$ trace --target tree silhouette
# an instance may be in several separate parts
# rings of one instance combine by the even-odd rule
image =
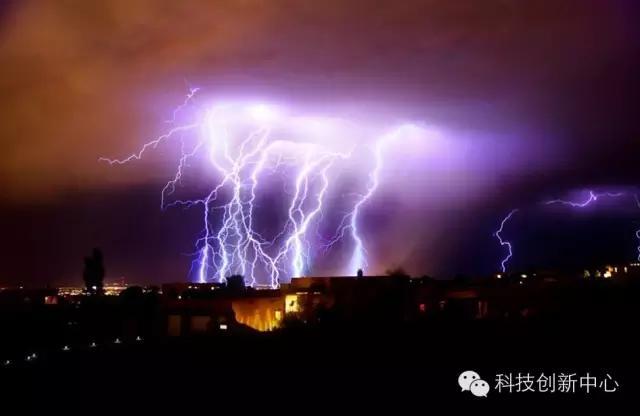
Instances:
[[[246,288],[244,277],[241,275],[231,275],[226,278],[226,285],[229,292],[236,294],[240,294],[245,292]]]
[[[85,257],[84,261],[85,265],[84,266],[83,278],[88,292],[94,294],[101,294],[103,291],[103,283],[105,271],[103,261],[103,256],[101,250],[97,248],[94,248],[91,256]]]
[[[387,270],[386,273],[389,277],[394,277],[398,278],[399,277],[409,277],[409,274],[401,267],[395,267]]]

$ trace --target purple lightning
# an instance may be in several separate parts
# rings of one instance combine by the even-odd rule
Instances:
[[[145,153],[170,140],[180,140],[181,152],[176,171],[161,191],[161,209],[177,206],[189,207],[201,206],[203,230],[195,243],[196,249],[191,271],[199,282],[216,281],[223,282],[229,275],[238,274],[244,276],[248,285],[257,286],[266,281],[269,287],[278,287],[282,280],[303,276],[310,272],[312,263],[312,247],[316,241],[310,230],[322,220],[327,196],[338,179],[333,170],[349,160],[358,144],[345,141],[333,144],[330,139],[307,141],[303,138],[288,139],[284,132],[292,128],[294,118],[282,113],[279,108],[263,104],[224,103],[203,109],[194,105],[197,88],[192,88],[180,106],[173,110],[170,130],[145,144],[136,152],[122,159],[99,158],[114,166],[142,159]],[[372,151],[374,162],[364,193],[359,196],[342,222],[332,244],[349,234],[353,245],[353,252],[349,267],[353,272],[367,264],[365,242],[358,229],[358,222],[363,206],[374,194],[379,185],[385,147],[406,132],[407,126],[402,126],[376,141]],[[267,237],[256,224],[257,194],[269,177],[278,172],[287,183],[289,200],[285,221],[278,231]],[[205,196],[194,199],[169,199],[175,192],[192,158],[206,157],[218,180]],[[323,122],[302,123],[316,135]],[[188,122],[177,123],[186,117]]]
[[[498,239],[501,246],[506,246],[508,251],[507,256],[502,259],[501,264],[501,269],[503,273],[506,272],[506,266],[508,262],[513,255],[512,246],[509,241],[503,239],[500,233],[502,233],[505,225],[511,218],[515,213],[519,211],[517,208],[510,211],[501,221],[499,229],[495,233],[494,231],[494,236]]]
[[[191,87],[193,88],[189,88],[189,92],[186,96],[183,103],[174,109],[171,119],[166,121],[168,123],[173,124],[175,123],[177,119],[178,113],[188,106],[200,89],[201,88],[195,87]]]
[[[576,201],[560,199],[556,199],[543,202],[543,204],[548,205],[559,204],[577,208],[584,208],[596,202],[603,197],[615,198],[627,195],[625,192],[595,192],[589,189],[587,198],[581,201]],[[513,214],[519,210],[513,209],[502,221],[499,230],[494,233],[494,236],[498,238],[501,246],[507,246],[508,250],[508,255],[502,260],[501,265],[502,272],[506,272],[506,264],[513,254],[510,242],[503,240],[500,235],[506,222],[510,219]],[[636,229],[635,235],[639,242],[637,247],[638,255],[638,261],[640,261],[640,229]],[[640,199],[637,194],[633,194],[637,207],[640,208]]]
[[[411,124],[406,124],[401,126],[389,134],[382,137],[376,141],[371,151],[374,157],[374,166],[372,170],[369,174],[369,180],[365,192],[361,194],[357,194],[357,198],[352,210],[347,213],[342,219],[337,232],[331,240],[326,244],[325,249],[331,248],[336,242],[341,240],[348,233],[353,241],[354,245],[348,268],[349,271],[365,269],[368,265],[367,252],[358,228],[358,222],[360,213],[364,204],[372,197],[379,186],[380,180],[380,176],[383,166],[384,159],[383,157],[385,149],[402,135],[416,131],[420,128]]]
[[[602,197],[620,197],[626,194],[622,192],[614,192],[616,193],[608,192],[596,193],[589,189],[589,198],[582,202],[575,202],[563,200],[553,200],[545,202],[547,205],[556,203],[560,203],[566,205],[574,207],[583,208],[595,202]],[[636,238],[639,240],[639,245],[637,246],[638,256],[637,258],[640,262],[640,228],[635,233]],[[634,198],[636,202],[636,204],[640,209],[640,201],[637,194],[633,194]]]
[[[608,192],[596,193],[589,189],[589,195],[587,199],[582,202],[577,202],[559,199],[547,201],[545,203],[546,205],[557,204],[569,205],[569,206],[582,208],[587,206],[595,202],[602,197],[618,197],[624,195],[624,193],[612,193]]]

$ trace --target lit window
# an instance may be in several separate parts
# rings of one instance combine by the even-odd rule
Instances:
[[[298,296],[294,294],[290,294],[292,295],[286,295],[285,300],[285,313],[295,313],[300,312],[300,304],[299,306]]]

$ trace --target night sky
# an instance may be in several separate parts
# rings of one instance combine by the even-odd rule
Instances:
[[[198,211],[159,210],[159,191],[170,176],[177,156],[170,146],[159,148],[148,160],[117,168],[98,162],[98,157],[126,155],[163,130],[163,122],[191,85],[201,87],[207,96],[260,96],[312,113],[330,111],[401,121],[419,121],[441,131],[445,141],[427,158],[390,166],[383,186],[366,213],[375,274],[400,265],[414,274],[429,274],[445,278],[459,273],[483,274],[495,271],[503,252],[492,235],[501,219],[514,206],[523,210],[504,231],[514,245],[513,267],[571,267],[636,259],[635,231],[640,225],[640,210],[629,195],[584,211],[539,205],[541,201],[563,197],[582,189],[620,190],[631,195],[639,184],[638,139],[640,8],[632,1],[413,1],[332,0],[322,1],[203,1],[115,0],[107,2],[67,1],[5,1],[0,3],[0,118],[2,151],[0,157],[0,227],[1,232],[0,284],[80,283],[83,257],[96,245],[105,252],[107,278],[125,277],[132,282],[147,283],[185,280],[199,224]],[[411,149],[399,149],[401,161],[411,157]],[[195,179],[188,184],[195,193],[203,186]],[[316,270],[330,272],[327,261]]]

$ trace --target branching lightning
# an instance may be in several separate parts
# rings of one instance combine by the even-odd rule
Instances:
[[[513,255],[512,244],[508,241],[503,239],[501,235],[504,229],[505,224],[509,221],[514,214],[519,211],[517,208],[510,211],[502,220],[499,229],[493,234],[498,240],[501,246],[507,246],[507,255],[502,259],[501,264],[501,270],[504,274],[506,271],[507,264]]]
[[[202,231],[195,243],[195,256],[190,273],[200,282],[216,281],[223,282],[228,276],[236,274],[244,276],[247,284],[254,286],[266,284],[276,288],[282,280],[305,275],[311,271],[313,236],[310,230],[322,219],[328,193],[336,180],[332,168],[351,158],[355,145],[344,145],[338,150],[324,144],[278,138],[274,132],[274,127],[287,123],[287,118],[278,114],[277,110],[267,105],[223,104],[201,111],[187,111],[193,107],[198,89],[192,88],[181,105],[176,108],[168,121],[172,126],[169,131],[146,143],[136,152],[121,159],[99,158],[112,165],[120,165],[139,160],[149,151],[169,140],[180,140],[181,152],[176,171],[161,191],[161,208],[202,206]],[[329,247],[348,235],[352,240],[353,252],[349,268],[354,272],[367,264],[365,242],[358,228],[363,205],[372,198],[379,185],[385,147],[402,133],[404,126],[374,142],[372,153],[374,161],[364,193],[359,194],[350,211],[343,219],[335,236],[329,241]],[[266,187],[267,176],[276,172],[282,173],[285,180],[292,180],[286,219],[279,231],[269,238],[258,231],[256,212],[260,209],[256,204],[258,190]],[[183,178],[191,159],[206,157],[218,177],[209,192],[200,199],[170,199]],[[188,121],[180,124],[186,113]],[[249,127],[249,133],[243,133]]]
[[[356,194],[356,200],[352,210],[347,213],[342,219],[337,232],[331,240],[325,246],[326,250],[331,247],[337,242],[344,238],[346,234],[350,235],[354,245],[350,261],[349,262],[348,270],[358,270],[365,269],[368,265],[367,252],[358,228],[358,219],[363,206],[372,198],[379,185],[381,172],[383,167],[385,148],[409,130],[416,129],[414,125],[404,125],[375,142],[372,151],[374,158],[374,164],[373,168],[369,174],[369,179],[364,193],[360,194]]]
[[[545,205],[551,205],[558,204],[581,209],[592,205],[604,197],[611,198],[616,198],[628,195],[628,193],[622,192],[594,192],[593,190],[589,190],[586,199],[577,201],[573,200],[557,199],[550,200],[542,202]],[[501,268],[502,272],[506,272],[506,264],[513,254],[511,243],[502,239],[500,234],[503,230],[505,224],[518,209],[514,209],[503,219],[498,230],[493,235],[498,238],[501,246],[506,246],[508,250],[508,254],[501,262]],[[635,230],[635,236],[638,240],[637,250],[638,254],[637,260],[640,261],[640,229]],[[640,208],[640,198],[637,194],[633,194],[637,207]]]
[[[619,197],[625,194],[620,192],[616,193],[607,192],[597,193],[589,189],[589,194],[587,199],[581,202],[577,202],[573,201],[558,199],[547,201],[545,203],[546,205],[557,204],[561,204],[570,206],[574,207],[583,208],[597,201],[602,197]]]

